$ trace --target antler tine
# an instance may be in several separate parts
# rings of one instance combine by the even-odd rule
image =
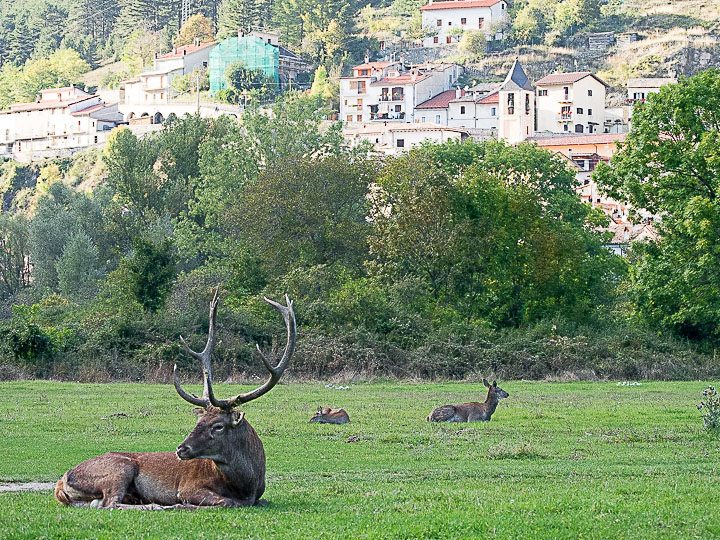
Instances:
[[[175,364],[173,372],[174,378],[174,385],[176,390],[182,398],[192,404],[206,408],[208,404],[207,400],[205,400],[196,396],[189,394],[183,390],[180,384],[178,377],[177,368],[177,364]]]
[[[211,357],[215,342],[215,325],[219,295],[220,283],[215,289],[213,298],[210,304],[209,323],[208,338],[205,347],[201,353],[191,350],[181,335],[180,338],[182,344],[186,352],[196,359],[200,361],[203,373],[203,398],[192,397],[180,387],[177,375],[177,366],[175,366],[174,375],[175,388],[184,399],[189,402],[207,408],[211,403],[217,407],[212,388],[212,378]]]
[[[268,359],[257,344],[256,345],[263,362],[270,373],[270,377],[264,384],[253,391],[238,395],[227,400],[213,401],[213,405],[222,408],[228,409],[242,403],[246,403],[263,395],[275,386],[281,377],[288,365],[294,351],[297,334],[296,323],[293,307],[293,303],[286,293],[285,297],[287,306],[284,306],[265,297],[265,300],[281,312],[285,321],[287,332],[287,343],[282,358],[274,368]]]

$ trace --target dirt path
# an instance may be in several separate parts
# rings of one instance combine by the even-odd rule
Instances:
[[[30,491],[41,491],[52,490],[55,486],[55,482],[18,482],[14,483],[4,483],[0,484],[0,493],[5,492]]]

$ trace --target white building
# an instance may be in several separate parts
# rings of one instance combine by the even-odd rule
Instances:
[[[629,78],[626,83],[627,89],[627,98],[632,103],[639,101],[645,101],[649,94],[659,92],[661,87],[670,84],[676,84],[678,81],[674,78]]]
[[[536,82],[537,94],[536,100],[537,114],[537,131],[555,133],[571,132],[576,133],[598,133],[604,131],[605,119],[606,83],[590,72],[557,73],[546,76]]]
[[[202,71],[208,67],[210,51],[216,46],[216,42],[201,43],[197,41],[193,44],[174,48],[169,53],[155,56],[153,69],[142,73],[130,79],[123,81],[121,87],[119,109],[127,121],[147,123],[160,123],[171,114],[179,116],[188,112],[193,106],[181,106],[176,110],[170,104],[170,99],[172,92],[172,82],[174,78],[192,73],[197,70]]]
[[[417,105],[451,88],[465,69],[457,64],[441,63],[437,64],[427,63],[405,67],[401,62],[367,62],[353,68],[353,76],[340,78],[340,118],[349,124],[393,120],[403,122],[414,122],[418,120],[415,110]]]
[[[35,102],[11,104],[7,110],[0,111],[0,156],[10,157],[20,161],[28,161],[61,156],[67,156],[90,147],[104,144],[107,134],[123,120],[116,104],[105,104],[100,96],[91,94],[73,86],[61,88],[54,88],[41,91]]]
[[[443,143],[452,140],[463,141],[469,136],[466,130],[429,123],[372,122],[349,129],[343,130],[344,137],[353,148],[364,142],[372,143],[376,151],[389,155],[393,155],[410,149],[425,142]]]
[[[501,35],[487,34],[492,30],[491,25],[505,19],[507,14],[507,2],[503,0],[455,0],[439,1],[429,0],[428,4],[421,7],[423,29],[432,34],[423,39],[423,47],[435,47],[459,42],[463,31],[470,30],[478,30],[486,32],[486,39],[490,40],[503,37]]]
[[[536,111],[535,90],[519,62],[516,58],[505,80],[498,90],[498,138],[513,145],[535,135],[535,117]]]

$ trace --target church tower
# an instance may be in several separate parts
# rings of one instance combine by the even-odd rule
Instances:
[[[511,144],[516,144],[534,135],[535,115],[535,90],[519,62],[516,58],[505,80],[499,90],[498,138],[502,139]]]

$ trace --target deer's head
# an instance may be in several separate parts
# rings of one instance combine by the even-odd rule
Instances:
[[[487,380],[488,379],[483,379],[483,383],[488,389],[488,396],[490,399],[493,395],[498,400],[504,399],[509,397],[509,394],[501,388],[497,386],[497,382],[493,381],[491,385]]]
[[[228,399],[217,399],[213,393],[212,380],[211,355],[214,348],[219,285],[210,304],[208,340],[204,349],[201,353],[191,350],[182,337],[180,339],[187,353],[201,362],[203,373],[203,396],[199,397],[183,390],[179,382],[176,365],[174,369],[174,385],[180,396],[190,403],[197,406],[198,421],[195,427],[185,440],[178,447],[176,453],[180,459],[206,458],[221,462],[227,454],[227,443],[235,445],[238,434],[242,434],[248,425],[244,420],[244,412],[239,411],[234,407],[258,398],[273,388],[277,383],[288,365],[295,348],[296,334],[296,323],[292,303],[286,295],[286,307],[266,298],[264,299],[281,312],[285,321],[288,336],[284,353],[277,366],[273,366],[258,346],[256,346],[263,362],[270,373],[268,380],[261,386],[252,391],[240,394]]]

